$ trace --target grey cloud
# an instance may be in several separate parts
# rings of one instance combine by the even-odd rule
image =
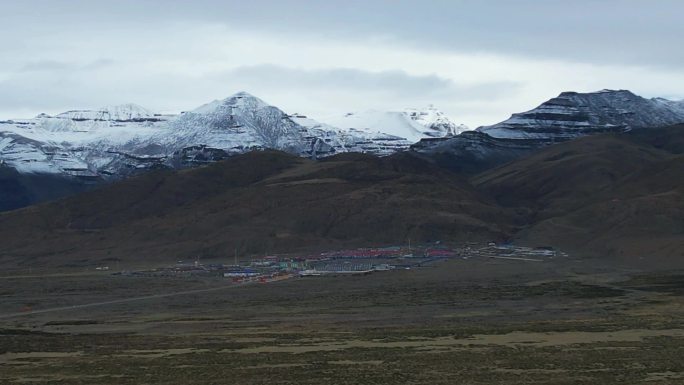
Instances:
[[[79,80],[68,77],[54,77],[52,73],[25,72],[24,76],[15,76],[0,83],[0,105],[0,109],[7,111],[28,109],[35,113],[42,112],[55,113],[77,108],[83,108],[90,107],[86,104],[81,104],[86,100],[93,99],[97,100],[97,91]],[[28,116],[3,116],[2,118],[24,118]]]
[[[93,70],[98,70],[110,67],[116,64],[116,61],[112,59],[102,58],[104,59],[99,59],[86,64],[81,67],[81,69],[88,71]]]
[[[20,73],[0,83],[0,118],[17,118],[31,116],[40,112],[55,113],[78,108],[96,108],[103,105],[134,102],[158,111],[178,111],[194,108],[213,99],[223,98],[241,90],[246,90],[291,112],[298,111],[308,113],[330,113],[370,108],[391,109],[422,106],[431,103],[458,116],[463,112],[453,110],[462,102],[489,104],[498,99],[514,98],[522,85],[514,82],[494,82],[464,86],[437,75],[415,76],[402,71],[371,72],[346,68],[314,70],[295,69],[272,65],[238,67],[234,70],[208,74],[204,76],[179,76],[169,77],[162,74],[143,73],[130,80],[125,72],[115,79],[88,72],[67,70],[56,73],[48,71]],[[28,115],[19,116],[11,111],[31,111]]]
[[[171,0],[121,0],[110,2],[97,2],[82,0],[26,0],[4,5],[6,10],[0,14],[0,23],[22,29],[22,24],[31,19],[46,34],[52,28],[106,28],[123,30],[127,27],[146,28],[163,23],[219,23],[256,32],[272,32],[293,37],[312,35],[319,37],[363,40],[383,35],[396,43],[429,49],[465,52],[487,52],[595,63],[680,67],[684,60],[684,50],[679,49],[684,31],[681,16],[684,12],[684,2],[677,0],[644,1],[640,0],[424,0],[420,1],[378,0],[333,0],[319,1],[297,0],[199,0],[195,1]]]
[[[69,71],[88,71],[106,68],[115,64],[115,61],[111,59],[99,59],[94,61],[83,64],[52,60],[46,60],[32,61],[25,64],[17,71],[19,72],[46,72]]]
[[[304,88],[313,89],[325,88],[349,91],[370,92],[380,92],[391,94],[395,97],[410,97],[415,98],[416,96],[442,98],[450,98],[454,100],[473,99],[491,99],[503,94],[509,97],[520,89],[521,84],[514,82],[495,82],[464,86],[457,84],[452,80],[433,75],[415,76],[399,70],[375,72],[346,68],[314,70],[293,69],[274,65],[262,65],[240,67],[221,75],[224,80],[237,81],[247,87],[259,87],[267,85],[271,87],[300,89]]]
[[[19,69],[19,72],[49,71],[60,71],[72,68],[74,67],[68,63],[51,60],[43,60],[41,61],[36,61],[27,63]]]
[[[673,79],[681,79],[684,50],[679,49],[684,31],[684,3],[680,0],[641,1],[637,0],[412,0],[195,0],[128,0],[106,1],[78,0],[0,1],[0,43],[4,53],[0,61],[0,111],[43,111],[51,113],[72,108],[95,108],[105,104],[135,102],[151,108],[182,110],[245,89],[279,105],[303,111],[361,108],[375,104],[392,108],[431,102],[457,113],[492,110],[513,112],[525,107],[515,102],[548,98],[575,85],[566,82],[539,84],[534,73],[518,73],[521,78],[497,72],[495,77],[512,80],[463,86],[459,80],[436,75],[415,76],[401,71],[371,72],[345,68],[331,68],[312,71],[285,67],[307,62],[295,49],[278,58],[259,45],[252,48],[260,54],[250,58],[210,51],[226,39],[256,36],[255,41],[272,39],[296,48],[298,42],[347,46],[356,43],[368,47],[367,41],[379,42],[421,55],[430,50],[462,54],[483,53],[501,54],[495,61],[517,56],[532,59],[546,69],[552,66],[537,59],[561,59],[550,64],[566,70],[576,62],[585,62],[570,79],[583,88],[600,84],[605,70],[592,72],[604,64],[616,64],[619,70],[632,65],[648,68],[634,69],[640,76],[611,79],[613,87],[632,88],[649,96],[683,97]],[[375,63],[371,68],[359,63],[358,68],[417,69],[398,62]],[[272,63],[224,72],[206,73],[219,67],[224,60],[230,67],[256,63]],[[344,50],[330,51],[342,58]],[[213,62],[210,66],[196,65],[203,61]]]

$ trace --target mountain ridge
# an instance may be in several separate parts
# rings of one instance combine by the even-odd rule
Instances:
[[[400,154],[382,158],[364,154],[341,154],[317,161],[269,150],[244,154],[203,167],[177,171],[158,170],[114,183],[80,195],[0,214],[0,239],[5,243],[0,258],[3,264],[43,263],[65,267],[84,258],[90,261],[117,258],[123,261],[145,263],[199,253],[205,258],[220,257],[228,250],[238,249],[240,253],[261,253],[280,250],[311,250],[322,245],[351,246],[361,244],[383,244],[401,239],[434,240],[454,236],[462,240],[503,238],[505,231],[504,212],[478,194],[463,178],[411,154]],[[41,239],[28,244],[27,239]]]
[[[185,153],[199,147],[207,148],[215,154],[224,153],[218,159],[247,151],[265,149],[284,150],[298,155],[320,157],[348,151],[386,155],[406,149],[412,144],[411,140],[386,133],[340,128],[291,115],[242,90],[227,98],[210,102],[178,115],[159,114],[135,104],[107,106],[94,110],[72,110],[53,116],[41,114],[32,119],[0,121],[0,132],[5,138],[0,145],[0,159],[22,172],[62,174],[66,176],[110,179],[113,175],[124,177],[134,172],[152,167],[175,167],[184,164]],[[447,135],[455,126],[439,112],[431,110],[424,115],[416,112],[413,120],[406,118],[416,129],[438,132],[446,130],[442,135]],[[430,127],[417,123],[421,118]]]
[[[69,198],[0,214],[0,260],[4,266],[46,266],[70,268],[99,265],[117,260],[128,265],[158,263],[200,255],[204,260],[225,257],[226,253],[261,254],[272,252],[309,252],[340,247],[403,245],[406,241],[466,243],[511,242],[519,245],[552,247],[571,253],[576,259],[599,258],[624,265],[671,266],[684,263],[684,187],[681,176],[684,158],[681,147],[660,147],[660,141],[678,143],[684,139],[684,124],[676,127],[640,129],[621,134],[607,133],[549,145],[539,151],[472,175],[450,171],[415,151],[383,157],[347,152],[316,161],[272,150],[245,153],[204,167],[180,170],[155,170]],[[641,131],[655,133],[660,139],[653,141]]]
[[[513,114],[509,119],[491,126],[478,127],[477,130],[495,137],[508,138],[530,138],[564,140],[588,134],[607,132],[619,132],[634,128],[653,127],[684,123],[684,103],[660,98],[646,99],[626,90],[603,90],[589,93],[564,92],[529,111]]]
[[[590,93],[564,92],[529,111],[513,114],[511,118],[494,125],[478,127],[475,131],[479,136],[468,131],[452,138],[436,139],[424,139],[412,146],[413,150],[437,160],[444,165],[456,170],[468,170],[472,172],[478,172],[536,152],[543,148],[552,144],[603,133],[623,133],[635,129],[664,127],[684,122],[684,101],[672,101],[660,98],[646,99],[625,90],[604,90]],[[648,129],[641,134],[647,135]]]
[[[246,92],[239,92],[227,98],[213,101],[178,115],[159,114],[132,103],[86,111],[71,111],[53,116],[42,114],[33,119],[0,121],[0,165],[16,169],[21,175],[33,174],[32,180],[40,179],[42,175],[60,176],[68,180],[59,183],[49,176],[44,179],[60,184],[82,183],[85,190],[91,185],[128,177],[156,169],[180,169],[202,165],[254,150],[275,149],[314,159],[350,151],[385,156],[408,150],[451,170],[471,175],[534,153],[551,144],[601,132],[625,132],[646,124],[661,124],[684,120],[684,102],[659,98],[645,99],[625,90],[604,90],[592,93],[564,92],[535,109],[518,114],[500,124],[452,135],[464,128],[448,120],[443,113],[431,106],[423,110],[410,109],[392,112],[376,112],[370,117],[357,114],[348,128],[340,128],[308,118],[301,114],[289,114]],[[16,182],[25,187],[6,191],[13,202],[36,203],[39,197],[59,197],[30,190],[44,183],[23,184],[17,176]],[[661,146],[674,146],[678,144],[664,142]],[[54,191],[73,191],[57,187]]]

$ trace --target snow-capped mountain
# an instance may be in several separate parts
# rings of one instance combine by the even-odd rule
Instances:
[[[332,126],[347,130],[353,130],[370,134],[379,133],[392,135],[414,143],[424,138],[446,137],[456,135],[463,131],[468,130],[467,126],[454,124],[444,113],[429,105],[426,109],[407,109],[403,111],[382,111],[372,110],[327,117],[321,120]]]
[[[452,138],[440,139],[434,138],[424,139],[412,146],[412,150],[429,156],[441,164],[455,170],[470,172],[489,168],[528,154],[548,145],[586,135],[607,132],[620,132],[636,128],[644,128],[670,125],[684,122],[684,101],[672,101],[660,98],[646,99],[624,90],[616,91],[604,90],[599,92],[587,93],[565,92],[532,110],[512,115],[510,119],[491,126],[480,127],[475,131],[465,132]]]
[[[296,153],[306,152],[310,147],[310,140],[306,139],[308,132],[289,118],[284,112],[245,92],[240,92],[226,99],[214,101],[182,114],[169,123],[168,130],[157,133],[147,140],[152,143],[159,144],[172,150],[188,146],[201,144],[224,150],[230,153],[239,153],[249,149],[270,148]]]
[[[159,144],[170,149],[201,144],[226,151],[229,154],[240,153],[252,149],[260,149],[264,148],[277,149],[305,156],[325,156],[341,152],[362,152],[385,155],[408,148],[413,142],[385,133],[370,133],[358,130],[340,128],[327,124],[321,123],[300,114],[288,115],[281,110],[245,92],[241,92],[223,100],[214,101],[182,115],[169,123],[170,131],[157,134],[148,140],[152,143]]]
[[[70,111],[54,116],[43,114],[31,119],[0,121],[0,160],[4,165],[12,167],[23,173],[40,173],[63,174],[87,178],[94,178],[98,176],[99,170],[115,160],[119,156],[116,152],[127,147],[133,148],[140,138],[146,137],[163,128],[171,117],[152,113],[138,106],[130,104],[118,106],[105,107],[95,110]]]
[[[289,114],[243,91],[225,99],[214,101],[179,115],[159,114],[134,104],[104,107],[94,110],[75,110],[52,116],[43,114],[31,119],[0,121],[0,166],[12,167],[22,173],[43,173],[97,180],[112,177],[123,177],[141,170],[159,167],[177,168],[217,160],[246,151],[271,148],[309,157],[322,157],[342,152],[361,152],[383,155],[405,150],[420,141],[414,148],[424,152],[475,149],[480,136],[468,136],[459,140],[459,135],[466,127],[454,123],[432,106],[421,110],[411,109],[399,112],[373,111],[346,114],[325,119],[323,123],[299,114]],[[626,91],[602,91],[586,94],[566,92],[531,111],[513,115],[510,119],[492,126],[480,127],[478,131],[495,138],[524,139],[530,141],[519,145],[530,148],[595,132],[621,131],[631,128],[666,125],[684,122],[684,103],[659,98],[645,99]],[[519,144],[487,142],[486,150],[502,147],[507,150]],[[455,138],[454,146],[435,144],[451,140]]]
[[[271,148],[304,154],[311,150],[312,133],[290,120],[285,113],[246,93],[238,93],[226,99],[209,103],[189,112],[178,115],[162,115],[133,104],[105,107],[95,110],[70,111],[53,116],[42,114],[33,119],[0,122],[0,157],[4,164],[23,172],[64,174],[82,177],[122,176],[140,169],[161,166],[170,166],[214,160],[253,149]],[[321,145],[319,151],[334,151]]]
[[[425,127],[426,129],[422,130],[423,134],[429,137],[441,137],[454,136],[470,129],[465,124],[457,124],[452,121],[442,112],[432,105],[428,105],[428,107],[422,110],[416,109],[407,109],[403,112],[414,121]]]
[[[159,167],[178,167],[218,160],[235,154],[257,149],[277,149],[304,156],[320,157],[342,152],[362,152],[385,155],[404,150],[423,137],[440,137],[452,135],[460,129],[433,107],[423,111],[414,110],[403,113],[377,113],[374,127],[362,123],[358,129],[351,126],[341,127],[321,123],[298,114],[290,115],[256,97],[243,91],[228,98],[211,102],[179,115],[163,115],[134,104],[103,107],[95,110],[74,110],[52,116],[41,114],[32,119],[0,121],[0,163],[24,173],[44,173],[66,175],[89,179],[125,176],[138,170]]]
[[[321,137],[323,143],[333,144],[335,149],[339,152],[355,152],[370,153],[383,156],[408,149],[414,142],[401,137],[381,132],[376,132],[351,128],[346,129],[335,127],[329,124],[319,122],[300,114],[293,114],[290,118],[298,124],[311,130]]]
[[[603,90],[597,92],[587,93],[565,92],[530,111],[514,114],[508,120],[490,126],[480,127],[476,130],[497,138],[529,138],[563,140],[593,133],[622,131],[633,128],[663,126],[684,122],[684,101],[672,101],[660,98],[648,99],[638,96],[627,90]]]

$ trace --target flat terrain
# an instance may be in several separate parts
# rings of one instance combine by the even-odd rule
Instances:
[[[594,259],[556,258],[539,262],[483,258],[445,260],[430,267],[353,276],[300,278],[265,284],[233,285],[221,278],[145,278],[86,272],[0,276],[0,383],[5,384],[379,384],[541,384],[684,383],[684,271],[648,271],[598,263]]]

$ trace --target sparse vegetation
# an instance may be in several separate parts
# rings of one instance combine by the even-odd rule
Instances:
[[[679,282],[679,273],[606,275],[600,267],[578,272],[575,259],[535,263],[477,259],[444,261],[436,267],[364,276],[297,279],[265,285],[256,284],[203,295],[197,294],[93,308],[0,319],[0,383],[131,384],[205,384],[220,383],[261,384],[267,382],[283,384],[411,383],[416,384],[569,383],[676,383],[682,380],[684,366],[677,357],[684,340],[683,298],[667,289],[653,291],[654,286]],[[9,293],[1,311],[5,313],[29,300],[36,308],[89,302],[94,300],[217,286],[224,283],[220,278],[148,279],[85,274],[44,279],[0,279],[0,289]],[[53,291],[52,287],[66,287],[70,290]]]

